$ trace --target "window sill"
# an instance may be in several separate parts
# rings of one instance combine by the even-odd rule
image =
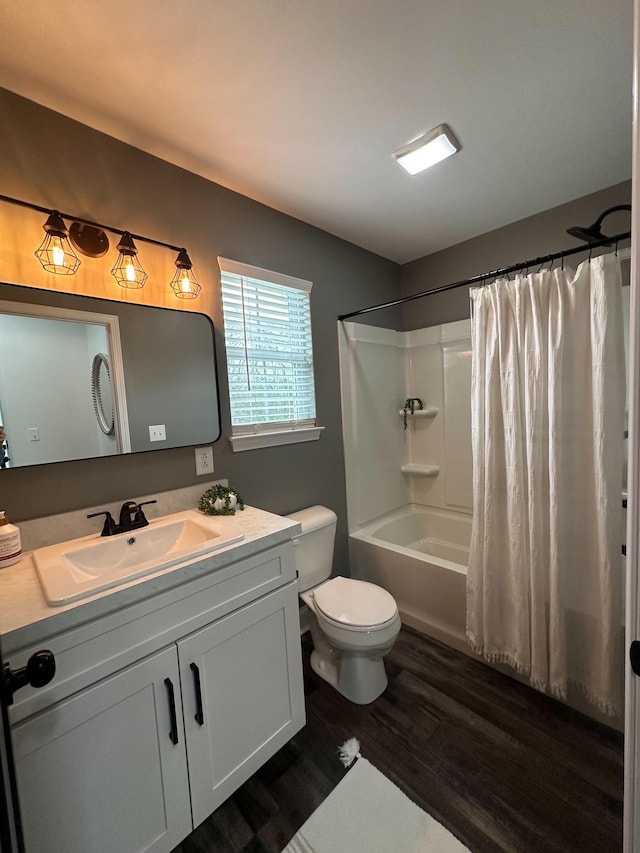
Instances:
[[[234,452],[304,442],[315,441],[319,439],[324,427],[311,427],[303,429],[296,429],[238,435],[229,437],[229,441]]]

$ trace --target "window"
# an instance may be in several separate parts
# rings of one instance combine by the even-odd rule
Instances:
[[[323,428],[316,426],[315,400],[310,312],[311,282],[225,259],[219,258],[221,272],[224,324],[232,426],[231,443],[234,451],[318,439]]]

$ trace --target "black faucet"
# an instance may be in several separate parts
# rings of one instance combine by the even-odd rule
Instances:
[[[88,514],[87,519],[104,515],[105,519],[101,536],[109,536],[132,531],[149,525],[142,508],[145,505],[157,503],[156,499],[144,502],[138,504],[132,500],[124,502],[120,510],[119,523],[116,524],[110,512],[104,511]]]

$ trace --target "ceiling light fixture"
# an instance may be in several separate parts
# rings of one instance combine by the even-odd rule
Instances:
[[[397,161],[409,174],[414,175],[422,171],[459,151],[461,146],[450,128],[446,124],[442,124],[394,152],[393,156]]]
[[[76,272],[81,263],[68,240],[68,230],[60,214],[56,211],[51,211],[43,227],[46,234],[45,238],[35,254],[45,270],[59,275],[70,275]]]
[[[119,254],[118,259],[110,272],[121,287],[132,289],[138,289],[143,287],[148,277],[148,275],[142,267],[137,257],[137,249],[129,232],[124,232],[117,247]]]
[[[186,249],[182,248],[179,252],[176,261],[176,272],[170,284],[177,298],[186,299],[196,298],[201,290],[201,286],[196,279],[192,269],[192,264]]]

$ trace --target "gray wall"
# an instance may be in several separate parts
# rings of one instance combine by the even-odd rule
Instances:
[[[156,450],[149,438],[149,425],[161,424],[165,426],[167,447],[207,444],[219,437],[219,418],[216,388],[212,328],[209,318],[201,314],[190,314],[145,306],[123,305],[123,310],[118,312],[123,355],[128,414],[132,451]]]
[[[391,262],[147,154],[6,91],[0,89],[0,189],[1,193],[187,247],[201,279],[217,280],[217,255],[231,258],[313,281],[312,322],[315,361],[318,423],[326,427],[319,441],[233,454],[225,437],[231,432],[222,331],[221,299],[218,292],[214,311],[222,419],[222,438],[214,446],[215,477],[227,477],[248,503],[283,514],[317,502],[333,507],[339,516],[337,566],[346,565],[346,510],[341,422],[336,318],[339,314],[398,296],[399,267]],[[187,448],[5,471],[0,484],[0,503],[16,521],[202,482],[204,492],[206,480],[195,476],[193,449]]]
[[[493,270],[578,246],[580,242],[566,233],[567,228],[576,225],[590,226],[604,210],[615,205],[631,203],[631,180],[540,213],[417,260],[402,267],[401,280],[402,295],[406,296],[439,287]],[[408,330],[469,318],[468,287],[461,288],[410,302],[404,309],[404,329]],[[614,212],[604,221],[602,229],[606,235],[630,231],[630,214],[626,211]],[[579,254],[567,259],[566,264],[574,267],[586,256]]]

